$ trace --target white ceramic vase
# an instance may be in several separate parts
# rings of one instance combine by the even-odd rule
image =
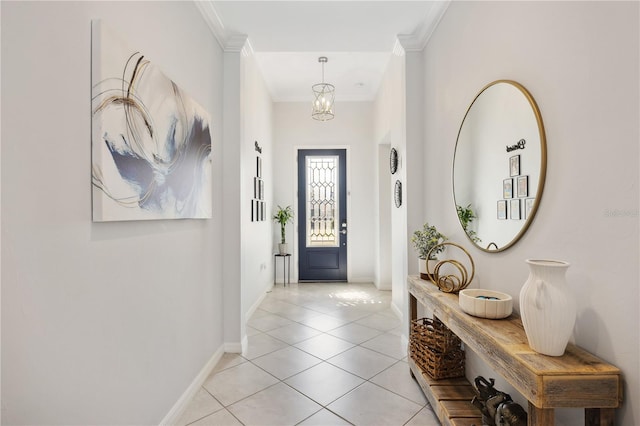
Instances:
[[[427,268],[427,263],[426,259],[422,258],[418,258],[419,268],[420,277],[423,279],[427,280],[429,279],[428,272],[429,271],[433,272],[438,261],[437,259],[429,259],[428,261],[429,265]]]
[[[567,287],[565,274],[569,266],[568,262],[553,260],[536,260],[528,259],[530,274],[520,292],[520,313],[529,344],[532,349],[542,354],[553,356],[559,356],[563,355],[574,327],[576,315],[575,301]]]

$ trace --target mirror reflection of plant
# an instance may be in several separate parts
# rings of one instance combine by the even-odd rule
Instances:
[[[422,230],[415,231],[411,239],[412,242],[421,259],[426,259],[430,251],[431,251],[431,259],[434,260],[438,254],[445,250],[445,246],[441,246],[432,251],[433,248],[448,239],[447,237],[440,233],[435,226],[429,225],[429,223],[425,223]]]
[[[470,239],[475,243],[481,242],[481,239],[477,235],[475,231],[469,228],[469,226],[477,217],[471,208],[471,203],[467,207],[463,207],[459,205],[456,206],[459,219],[462,225],[463,229]]]
[[[276,213],[273,217],[273,220],[280,224],[281,228],[281,244],[285,244],[286,240],[285,239],[286,224],[293,221],[294,213],[291,206],[289,205],[284,208],[278,205],[278,209]]]

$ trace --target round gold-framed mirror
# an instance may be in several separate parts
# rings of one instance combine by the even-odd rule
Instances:
[[[543,121],[538,107],[532,95],[520,84],[511,80],[497,80],[485,86],[472,101],[461,123],[456,143],[453,165],[453,189],[456,211],[463,229],[470,240],[480,249],[487,252],[499,252],[507,249],[517,242],[528,229],[538,209],[545,183],[547,154],[546,139]]]

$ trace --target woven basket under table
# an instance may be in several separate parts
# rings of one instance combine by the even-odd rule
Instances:
[[[415,363],[433,379],[439,379],[459,377],[464,375],[465,361],[464,351],[460,339],[438,319],[422,318],[411,322],[409,349],[409,354]]]

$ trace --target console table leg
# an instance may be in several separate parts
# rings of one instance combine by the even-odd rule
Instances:
[[[410,320],[412,321],[417,319],[417,300],[415,296],[413,294],[409,293],[409,312]]]
[[[585,408],[585,425],[590,426],[613,426],[615,423],[615,408]]]
[[[409,321],[413,321],[417,319],[417,300],[415,296],[411,293],[409,293]],[[417,380],[415,375],[412,369],[410,368],[411,379],[412,378]],[[410,332],[411,326],[409,326],[409,334]],[[410,353],[408,353],[409,358],[410,357]]]
[[[554,409],[549,409],[539,408],[535,406],[529,401],[528,408],[528,426],[534,426],[538,425],[553,426],[555,419],[554,413]]]

